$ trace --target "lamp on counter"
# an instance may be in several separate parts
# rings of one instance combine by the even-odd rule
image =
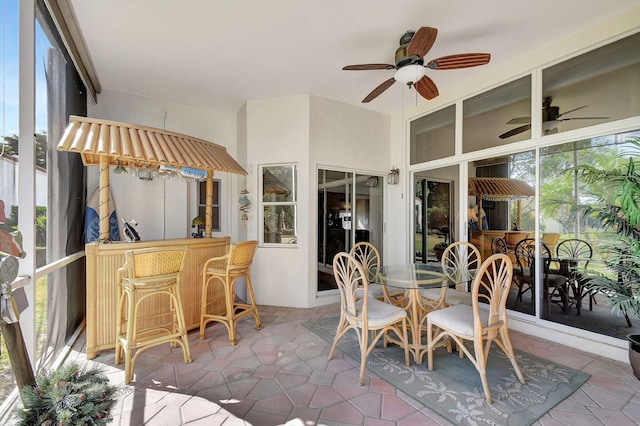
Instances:
[[[399,183],[399,169],[394,167],[387,176],[387,181],[389,185],[395,185]]]
[[[128,174],[128,172],[124,167],[121,161],[122,160],[118,160],[117,165],[114,169],[113,172],[115,174],[119,174],[121,175]]]
[[[205,220],[200,216],[196,216],[192,221],[192,228],[205,225]],[[197,232],[192,233],[192,237],[195,238],[202,238],[204,237],[203,230],[198,228]]]

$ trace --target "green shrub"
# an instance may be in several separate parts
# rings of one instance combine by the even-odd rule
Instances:
[[[24,408],[19,411],[20,425],[25,426],[29,425],[58,426],[102,425],[107,424],[112,420],[111,412],[120,389],[118,386],[110,384],[108,378],[102,374],[98,367],[82,368],[76,363],[69,363],[55,370],[42,373],[37,376],[35,386],[25,386],[21,392]]]

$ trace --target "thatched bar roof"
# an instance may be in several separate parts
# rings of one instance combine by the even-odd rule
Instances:
[[[124,166],[145,167],[158,167],[163,164],[178,168],[189,167],[210,172],[220,171],[244,175],[248,173],[227,153],[226,148],[211,142],[182,134],[160,129],[113,121],[75,116],[71,116],[66,130],[57,146],[57,150],[76,152],[80,154],[85,165],[99,165],[102,157],[107,156],[110,165],[117,165],[119,160]]]
[[[484,200],[495,201],[506,201],[535,196],[534,188],[525,182],[520,180],[507,178],[485,178],[469,177],[468,195],[479,196]]]

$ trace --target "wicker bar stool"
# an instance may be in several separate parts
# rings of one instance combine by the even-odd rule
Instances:
[[[192,361],[180,293],[180,282],[188,247],[161,247],[125,251],[125,263],[117,272],[118,279],[121,283],[121,290],[116,321],[115,363],[120,364],[124,352],[125,368],[125,383],[132,381],[135,361],[142,351],[159,344],[170,343],[171,347],[182,346],[185,364]]]
[[[250,274],[251,265],[258,245],[258,241],[246,241],[232,245],[227,255],[210,259],[203,265],[203,285],[201,303],[200,334],[200,339],[204,339],[206,326],[209,322],[216,321],[223,323],[228,330],[230,344],[234,346],[237,342],[236,335],[236,323],[242,318],[250,314],[254,316],[256,323],[256,327],[259,331],[262,327],[251,283]],[[209,286],[216,282],[223,286],[225,297],[225,311],[223,315],[213,313],[211,308],[215,301],[210,298]],[[245,277],[247,290],[248,304],[235,301],[235,285],[237,278]]]

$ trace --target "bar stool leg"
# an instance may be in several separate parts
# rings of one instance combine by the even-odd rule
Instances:
[[[179,289],[176,287],[172,287],[172,298],[175,304],[175,315],[179,334],[182,340],[182,346],[184,358],[184,363],[191,363],[192,359],[190,351],[190,347],[188,339],[186,324],[184,317],[184,312],[182,307],[182,303]]]
[[[251,307],[251,311],[255,319],[257,329],[260,330],[262,329],[262,325],[261,320],[259,316],[258,309],[252,287],[250,276],[246,275],[247,292],[250,299]]]

